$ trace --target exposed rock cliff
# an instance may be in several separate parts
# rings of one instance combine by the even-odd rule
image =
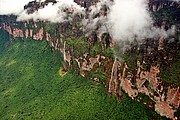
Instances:
[[[63,64],[65,73],[68,69],[85,77],[100,83],[104,85],[107,91],[111,94],[116,95],[120,98],[122,98],[123,92],[128,94],[132,99],[139,101],[151,108],[161,115],[171,119],[179,119],[175,112],[179,109],[180,103],[180,90],[179,85],[169,84],[165,82],[159,75],[164,67],[169,68],[173,65],[171,63],[178,62],[179,56],[180,45],[179,38],[179,32],[177,31],[175,36],[171,36],[167,38],[162,37],[153,39],[145,39],[140,42],[142,43],[137,43],[134,41],[128,44],[129,48],[127,47],[119,47],[113,39],[112,39],[108,33],[98,34],[94,31],[88,34],[85,34],[81,27],[82,27],[79,23],[81,17],[79,16],[75,19],[70,22],[66,22],[58,24],[51,24],[47,22],[41,22],[43,21],[36,22],[30,21],[18,22],[11,20],[11,16],[0,16],[0,29],[3,29],[9,33],[14,40],[18,37],[24,38],[31,38],[35,40],[44,40],[48,42],[50,46],[62,54],[63,54],[64,58]],[[169,1],[162,2],[162,1],[151,0],[149,6],[152,12],[156,12],[166,8],[174,6],[178,9],[179,7],[175,2]],[[48,0],[40,5],[35,2],[29,3],[25,8],[29,10],[29,14],[33,12],[44,5],[46,5]],[[162,28],[167,30],[170,26],[171,22],[164,20],[158,21],[157,18],[157,24]],[[88,7],[91,2],[87,1],[84,2],[80,0],[77,0],[78,3]],[[173,19],[178,24],[179,16],[175,16],[175,11]],[[144,96],[148,96],[148,100],[144,100]],[[119,49],[121,55],[117,54],[119,51]],[[54,1],[49,1],[50,2],[56,2]],[[123,49],[121,52],[121,48]]]
[[[108,56],[103,56],[98,54],[94,57],[89,55],[89,53],[84,53],[81,57],[77,57],[72,55],[72,50],[70,53],[70,49],[65,47],[65,45],[57,39],[57,40],[53,39],[49,33],[45,32],[43,28],[40,28],[37,32],[33,34],[33,29],[27,29],[23,30],[19,28],[11,28],[10,26],[3,24],[3,29],[13,36],[13,38],[20,37],[32,38],[36,40],[45,40],[49,42],[50,46],[60,51],[64,55],[65,61],[67,61],[69,68],[71,65],[71,61],[77,62],[77,66],[79,70],[79,74],[85,77],[88,77],[93,80],[97,82],[101,82],[103,84],[108,87],[108,92],[114,94],[119,94],[123,91],[129,95],[133,99],[138,100],[143,98],[137,95],[141,93],[148,96],[154,103],[147,107],[151,107],[161,115],[172,119],[175,118],[174,114],[179,107],[180,103],[180,91],[179,87],[174,87],[168,86],[160,80],[160,78],[156,76],[160,73],[159,66],[151,66],[149,70],[144,68],[144,64],[137,60],[137,67],[132,71],[126,72],[129,68],[127,63],[120,62],[117,57],[113,63],[113,58],[109,58]],[[102,69],[107,75],[107,82],[103,81],[95,76],[93,78],[93,74],[96,74],[97,68],[104,68]],[[157,47],[159,51],[164,49],[163,44],[163,38],[160,38]],[[150,55],[154,52],[150,51],[146,55],[150,54]],[[148,101],[143,103],[148,105]],[[163,57],[169,57],[168,55]],[[63,36],[60,37],[63,38]]]

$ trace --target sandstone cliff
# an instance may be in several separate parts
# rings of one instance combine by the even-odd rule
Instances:
[[[30,38],[36,40],[42,40],[47,41],[51,48],[63,54],[64,59],[63,63],[64,67],[64,72],[67,72],[68,69],[82,76],[105,85],[106,91],[110,94],[115,95],[120,98],[123,98],[123,93],[126,93],[133,99],[141,102],[161,115],[171,119],[180,119],[179,116],[175,115],[180,105],[180,92],[179,83],[178,85],[166,83],[159,75],[165,67],[169,69],[172,65],[171,63],[177,62],[179,58],[179,52],[180,48],[179,41],[179,32],[177,31],[176,35],[168,38],[160,37],[161,38],[148,39],[142,40],[141,43],[136,43],[136,41],[128,44],[129,48],[125,47],[118,46],[108,33],[99,34],[94,31],[87,34],[82,31],[79,22],[82,17],[78,16],[70,22],[66,22],[54,25],[47,22],[39,21],[38,22],[28,21],[21,22],[11,21],[11,16],[0,16],[2,20],[0,23],[0,29],[4,29],[6,31],[12,36],[12,40],[18,38]],[[152,0],[149,5],[149,8],[154,12],[160,11],[162,9],[171,6],[179,8],[174,2],[166,1],[168,2],[161,2],[154,0]],[[169,29],[171,22],[164,20],[158,21],[157,19],[157,24],[163,29]],[[29,13],[33,12],[41,6],[34,6]],[[177,20],[179,16],[176,16],[172,19]],[[83,4],[82,1],[78,0],[79,4]],[[90,4],[89,3],[85,3],[86,7]],[[145,95],[148,99],[144,100]],[[26,8],[33,6],[25,6]],[[3,19],[7,19],[7,21],[3,21]],[[35,3],[31,3],[34,5]]]

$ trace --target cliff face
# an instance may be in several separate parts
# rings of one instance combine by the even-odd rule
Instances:
[[[2,21],[0,24],[0,29],[3,29],[9,33],[12,37],[12,39],[16,39],[17,37],[24,38],[30,38],[36,40],[44,40],[48,42],[51,47],[63,54],[64,58],[63,64],[64,66],[64,71],[65,73],[68,69],[82,76],[92,80],[100,83],[104,85],[109,94],[116,95],[120,98],[123,98],[123,93],[126,93],[133,99],[141,102],[161,115],[173,119],[179,119],[177,115],[174,115],[179,108],[180,104],[180,90],[179,85],[169,84],[164,81],[159,75],[164,67],[169,68],[173,65],[170,64],[173,63],[178,62],[179,56],[179,35],[178,31],[176,35],[169,38],[165,38],[161,37],[157,39],[146,39],[140,43],[135,42],[130,44],[131,47],[129,49],[125,49],[121,51],[121,55],[116,54],[118,52],[116,48],[120,48],[110,36],[108,33],[101,34],[97,34],[95,31],[89,34],[84,34],[79,25],[80,16],[77,16],[75,20],[68,22],[57,24],[51,24],[47,22],[40,22],[26,21],[22,22],[11,21],[11,16],[0,16],[2,20],[3,19],[7,19],[7,21]],[[176,6],[176,8],[180,8],[173,2],[166,2],[150,1],[149,8],[154,12],[159,11],[164,8],[168,6]],[[169,27],[171,23],[167,21],[164,24],[163,20],[161,21],[157,21],[161,28]],[[176,20],[178,18],[174,17],[172,18]]]
[[[172,119],[177,118],[174,114],[179,107],[180,103],[180,91],[179,87],[168,86],[160,80],[160,78],[156,76],[160,73],[159,66],[155,65],[156,66],[152,65],[148,71],[143,67],[145,63],[138,61],[137,62],[136,66],[133,71],[126,72],[129,66],[127,63],[121,62],[117,58],[113,61],[114,58],[99,54],[93,56],[89,55],[88,51],[82,55],[77,57],[73,56],[71,48],[67,48],[63,43],[64,36],[62,34],[60,37],[60,41],[52,38],[51,35],[42,28],[40,28],[35,34],[33,29],[27,29],[23,30],[19,28],[11,28],[9,25],[3,24],[2,29],[6,30],[9,34],[13,36],[14,40],[17,37],[22,37],[31,38],[35,40],[45,40],[49,42],[50,46],[61,52],[65,56],[65,60],[68,64],[66,65],[71,69],[75,69],[75,71],[79,71],[78,73],[82,76],[87,77],[97,82],[104,84],[107,88],[109,93],[116,94],[120,97],[122,97],[122,91],[128,94],[131,98],[139,101],[143,101],[141,95],[142,94],[149,96],[149,101],[144,101],[143,104],[145,104],[149,107],[153,109],[161,115]],[[96,77],[97,73],[98,75],[103,74],[98,72],[98,69],[100,69],[107,74],[103,77],[106,77],[107,81],[103,81],[101,77]],[[162,46],[162,39],[161,37],[157,45],[159,52],[165,48]],[[74,66],[75,62],[77,63],[77,66]],[[74,61],[73,65],[71,61]],[[169,57],[168,55],[164,57]]]
[[[173,118],[177,119],[178,118],[174,116],[175,111],[179,108],[180,102],[180,92],[179,87],[173,87],[165,85],[157,76],[157,75],[160,71],[158,67],[159,66],[151,66],[149,71],[145,71],[143,67],[140,63],[141,62],[137,61],[137,67],[136,71],[133,71],[137,74],[134,76],[132,76],[132,73],[130,73],[126,75],[126,71],[128,68],[127,64],[125,63],[122,74],[119,74],[118,76],[117,70],[118,66],[120,66],[121,65],[119,61],[115,60],[114,62],[114,66],[112,70],[113,72],[113,82],[109,82],[109,92],[116,93],[118,93],[119,88],[115,87],[118,85],[115,85],[120,83],[120,85],[121,89],[125,92],[133,99],[134,99],[138,101],[143,101],[143,103],[144,104],[153,109],[158,113],[163,116],[165,116],[168,118],[175,119]],[[143,94],[148,96],[150,100],[146,101],[141,100],[144,98],[139,94]],[[119,77],[119,81],[117,81],[117,77]]]

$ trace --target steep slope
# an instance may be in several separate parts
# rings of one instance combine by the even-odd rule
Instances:
[[[60,62],[62,58],[58,53],[52,52],[50,48],[46,42],[39,41],[35,41],[30,39],[15,39],[15,41],[9,43],[8,41],[4,42],[4,38],[8,38],[6,32],[0,31],[0,40],[1,46],[7,45],[2,49],[5,51],[0,51],[0,119],[15,119],[13,120],[25,119],[69,119],[110,119],[114,120],[121,119],[144,119],[166,119],[161,117],[141,103],[131,100],[126,94],[120,102],[119,102],[113,97],[108,96],[104,91],[104,87],[100,84],[83,78],[79,76],[72,74],[69,72],[63,76],[60,76],[58,72],[62,66]]]
[[[105,3],[99,6],[101,8],[94,13],[90,13],[97,10],[94,8],[99,0],[87,1],[88,3],[83,4],[83,0],[77,0],[76,2],[87,7],[85,16],[78,14],[74,15],[73,13],[74,9],[70,7],[61,9],[68,17],[64,17],[68,21],[57,23],[51,23],[39,18],[39,20],[16,21],[16,16],[11,15],[7,16],[0,16],[0,28],[8,32],[9,36],[13,36],[9,43],[7,42],[6,46],[8,46],[19,38],[20,39],[28,38],[34,40],[47,41],[52,50],[63,55],[63,60],[59,59],[62,63],[62,68],[58,68],[60,74],[70,71],[101,84],[105,87],[105,91],[112,95],[117,96],[121,99],[125,92],[133,99],[141,102],[161,115],[173,119],[178,119],[179,115],[176,114],[179,112],[180,100],[179,74],[180,70],[179,57],[180,44],[179,40],[180,36],[179,25],[179,11],[180,5],[176,2],[165,0],[149,0],[149,9],[152,14],[154,21],[153,27],[154,25],[161,31],[167,32],[172,32],[176,33],[168,36],[161,35],[153,38],[146,36],[142,39],[138,39],[135,35],[132,40],[118,41],[113,37],[111,32],[103,31],[103,33],[98,33],[102,26],[108,27],[101,20],[102,17],[106,18],[109,10],[108,6],[111,5]],[[48,5],[49,1],[52,5],[56,5],[53,1],[45,0],[47,1],[41,4],[35,1],[31,2],[25,6],[25,10],[29,10],[28,14],[30,15],[38,11]],[[90,26],[82,24],[82,20],[87,18],[90,23]],[[91,22],[95,24],[93,29],[91,26]],[[91,4],[95,6],[90,9]],[[52,67],[58,65],[54,63]],[[117,35],[121,36],[122,32]],[[22,43],[26,47],[26,43]],[[173,27],[174,24],[177,28]],[[37,51],[37,53],[43,53]],[[14,60],[10,65],[14,63]],[[136,6],[135,2],[134,6]]]

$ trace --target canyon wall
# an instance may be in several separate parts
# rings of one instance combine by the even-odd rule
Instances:
[[[76,57],[71,54],[72,52],[70,48],[66,48],[65,42],[62,40],[66,38],[61,34],[60,40],[52,38],[50,34],[45,31],[43,27],[39,28],[35,34],[33,28],[29,29],[27,28],[23,30],[20,28],[11,28],[11,26],[3,23],[0,28],[8,32],[14,40],[18,37],[24,38],[30,38],[36,40],[46,40],[50,46],[64,54],[65,62],[67,62],[67,68],[75,70],[82,76],[91,79],[104,85],[109,93],[117,96],[122,98],[122,92],[127,93],[132,99],[143,102],[148,107],[154,110],[161,115],[173,119],[179,119],[174,114],[180,106],[180,91],[179,87],[174,87],[170,85],[169,86],[165,83],[157,76],[160,72],[159,65],[151,65],[150,69],[146,70],[144,69],[143,65],[146,62],[141,62],[137,60],[136,66],[133,71],[127,72],[129,65],[125,62],[121,61],[117,58],[111,57],[105,55],[97,54],[93,56],[95,57],[89,55],[88,50],[80,56]],[[99,78],[92,75],[95,74],[101,75],[96,70],[100,68],[106,75],[106,81],[103,81]],[[163,50],[163,41],[161,37],[157,45],[158,45],[158,51]],[[144,102],[143,99],[142,94],[147,96],[150,98]],[[76,62],[77,66],[72,65],[72,61]],[[102,41],[101,37],[97,37],[98,41]],[[111,44],[115,44],[113,40],[110,40]],[[111,49],[113,49],[113,45],[111,45]]]
[[[180,43],[178,39],[179,33],[176,34],[177,37],[171,36],[168,38],[161,37],[152,39],[145,39],[138,43],[129,43],[128,47],[120,46],[112,39],[108,33],[99,34],[95,30],[88,33],[81,30],[81,26],[78,25],[82,16],[76,16],[76,18],[70,22],[66,22],[58,24],[52,24],[48,22],[40,21],[35,22],[29,21],[18,22],[11,20],[11,16],[0,16],[0,28],[8,32],[11,37],[11,41],[15,40],[18,38],[29,38],[34,40],[47,41],[50,47],[63,54],[64,61],[62,61],[64,69],[63,68],[63,73],[68,72],[66,71],[71,70],[75,73],[99,83],[105,86],[106,90],[109,94],[114,95],[121,99],[123,98],[123,92],[133,99],[143,103],[144,104],[161,115],[171,119],[175,119],[176,120],[180,118],[175,114],[179,108],[180,104],[180,89],[178,85],[170,84],[166,83],[159,75],[161,71],[162,66],[169,68],[172,66],[169,64],[178,61],[178,53],[180,49]],[[156,0],[150,0],[149,8],[152,12],[156,12],[168,6],[173,7],[179,8],[176,3],[171,1],[164,2],[160,2]],[[166,20],[157,21],[157,25],[163,29],[168,29],[171,23]],[[84,3],[80,0],[76,0],[81,4],[86,6],[90,6],[90,2]],[[180,19],[176,15],[173,20]],[[32,12],[37,9],[32,9],[31,13]],[[3,19],[7,19],[4,22]]]

